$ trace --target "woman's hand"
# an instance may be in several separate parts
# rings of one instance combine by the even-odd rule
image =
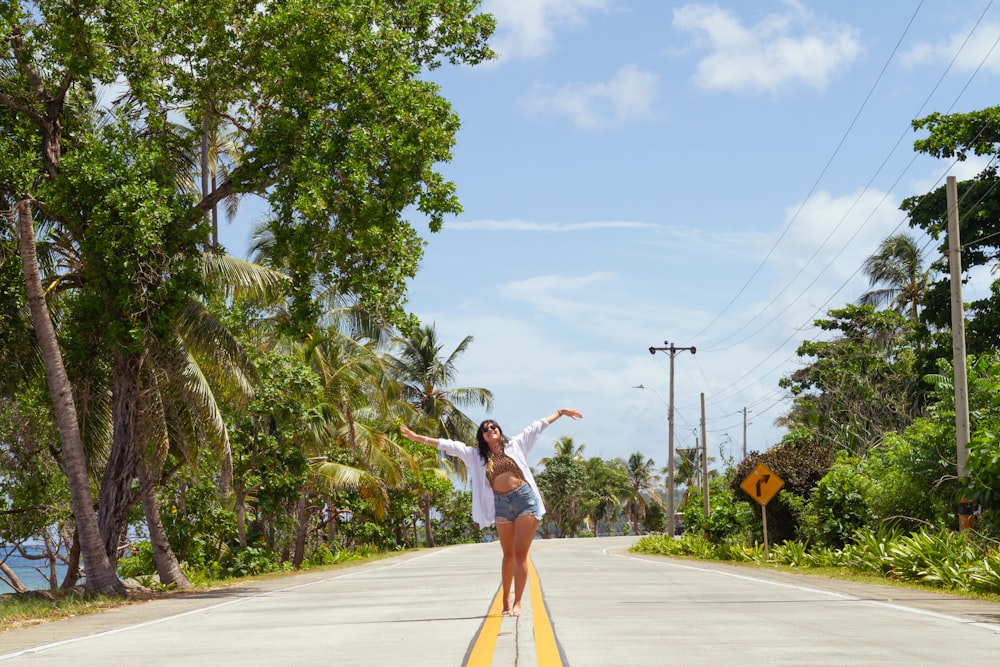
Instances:
[[[546,422],[550,424],[560,417],[567,416],[573,419],[578,419],[583,417],[582,413],[576,410],[567,408],[562,408],[544,418]]]
[[[419,435],[413,431],[405,424],[400,424],[400,430],[403,436],[409,440],[419,443],[437,447],[437,439],[435,438],[423,436]]]

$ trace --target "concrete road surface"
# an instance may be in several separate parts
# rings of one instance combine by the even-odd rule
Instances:
[[[106,612],[0,633],[0,662],[12,665],[309,665],[550,665],[597,666],[668,665],[1000,665],[1000,604],[886,586],[871,586],[730,566],[627,554],[634,537],[536,541],[530,557],[534,575],[522,618],[501,617],[498,593],[500,552],[497,543],[456,546],[423,551],[337,571],[307,573],[220,591],[185,594]]]

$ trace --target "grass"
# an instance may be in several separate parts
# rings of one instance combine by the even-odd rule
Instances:
[[[972,548],[964,536],[938,531],[895,536],[859,533],[857,542],[840,550],[822,549],[809,550],[803,543],[788,542],[771,547],[769,559],[765,560],[763,549],[739,544],[715,545],[695,535],[673,540],[657,535],[643,537],[631,550],[635,552],[792,573],[823,578],[929,591],[1000,603],[1000,554],[991,548],[985,552]]]
[[[192,592],[217,590],[248,583],[285,578],[306,572],[320,572],[337,570],[402,554],[404,550],[374,554],[329,565],[313,566],[306,570],[273,573],[201,583],[186,591],[137,589],[130,589],[124,598],[109,596],[95,596],[84,594],[78,589],[70,592],[56,591],[31,591],[27,593],[0,595],[0,634],[6,631],[72,617],[102,612],[111,609]]]
[[[98,612],[139,602],[138,594],[131,594],[126,598],[102,597],[91,597],[76,593],[66,593],[55,591],[33,591],[28,593],[14,594],[6,594],[0,597],[0,632],[60,619]]]

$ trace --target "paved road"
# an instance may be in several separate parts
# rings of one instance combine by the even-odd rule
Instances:
[[[743,568],[626,554],[632,538],[536,541],[531,557],[537,585],[521,619],[501,618],[498,613],[499,548],[495,543],[433,549],[338,571],[312,573],[215,592],[186,594],[98,614],[0,633],[0,661],[6,665],[243,665],[559,665],[804,665],[1000,665],[1000,605],[899,588],[871,586]]]

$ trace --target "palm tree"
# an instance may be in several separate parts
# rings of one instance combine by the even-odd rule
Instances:
[[[701,455],[701,450],[698,446],[691,448],[678,448],[676,451],[678,458],[677,469],[675,475],[675,484],[686,486],[685,487],[684,499],[686,500],[690,492],[690,487],[698,484],[701,476],[701,467],[700,463]],[[682,505],[685,503],[682,499]]]
[[[466,350],[473,340],[472,336],[465,337],[453,351],[444,357],[433,326],[416,326],[408,336],[399,337],[396,342],[399,349],[397,356],[390,361],[395,379],[401,383],[403,400],[413,406],[421,417],[436,433],[438,437],[468,441],[474,439],[478,425],[459,408],[474,405],[484,407],[488,412],[493,408],[493,394],[485,388],[450,387],[458,373],[457,360]]]
[[[929,282],[929,271],[925,266],[925,257],[914,236],[904,233],[887,237],[882,241],[877,252],[866,259],[862,268],[869,279],[870,290],[862,295],[859,300],[860,305],[871,305],[877,307],[888,305],[895,311],[901,314],[908,314],[910,319],[916,324],[919,320],[919,307],[927,291]]]
[[[310,495],[319,498],[343,488],[355,488],[379,518],[389,510],[389,489],[402,483],[405,469],[419,469],[422,465],[420,459],[411,455],[390,436],[390,426],[413,409],[401,400],[400,386],[391,378],[391,363],[382,352],[382,343],[388,339],[387,331],[378,325],[369,314],[357,307],[333,307],[323,317],[326,326],[302,343],[284,342],[291,349],[298,349],[322,385],[322,404],[319,408],[322,418],[315,421],[303,436],[303,446],[311,463],[311,473],[298,504],[299,518],[293,562],[297,565],[303,556]],[[328,302],[336,303],[338,299],[325,295]]]
[[[94,513],[82,436],[72,389],[63,361],[56,334],[46,302],[42,285],[35,242],[35,234],[30,200],[21,200],[16,207],[17,223],[28,302],[45,369],[54,412],[60,433],[62,460],[70,488],[73,509],[82,551],[87,568],[86,588],[90,591],[124,596],[124,585],[118,577],[104,547],[96,517]]]
[[[449,387],[457,375],[457,361],[472,342],[472,336],[466,336],[451,353],[444,357],[433,326],[415,326],[408,336],[398,337],[395,342],[399,350],[396,356],[389,359],[393,377],[400,387],[402,400],[414,409],[421,420],[439,437],[469,442],[474,441],[477,424],[459,408],[472,405],[483,406],[488,412],[493,406],[493,394],[485,388]],[[462,465],[455,466],[453,459],[432,457],[417,457],[419,467],[426,470],[435,460],[447,475],[456,475],[465,481],[467,472]],[[421,493],[425,527],[428,544],[433,543],[430,528],[433,493],[424,489]]]
[[[144,367],[144,387],[141,402],[145,419],[140,430],[144,444],[139,462],[140,494],[160,581],[183,589],[190,586],[174,556],[161,521],[155,491],[165,480],[162,469],[168,453],[173,453],[176,460],[196,465],[200,446],[214,446],[220,459],[220,496],[229,497],[232,480],[232,453],[228,432],[218,400],[220,394],[230,397],[236,406],[245,406],[254,396],[253,386],[259,379],[252,361],[232,332],[201,301],[190,299],[176,322],[173,337],[150,341],[149,362]],[[214,296],[226,299],[274,299],[287,280],[283,274],[237,258],[204,253],[203,279]]]
[[[621,508],[631,496],[631,489],[627,489],[627,472],[625,463],[620,459],[614,459],[606,461],[598,457],[594,457],[586,461],[590,488],[594,495],[593,506],[594,532],[595,536],[599,536],[599,524],[603,518],[610,532]]]
[[[575,445],[571,436],[562,436],[553,445],[554,456],[540,459],[539,464],[545,466],[553,457],[563,456],[573,460],[581,460],[585,445]]]
[[[633,532],[637,534],[639,530],[639,522],[645,514],[646,506],[646,498],[645,493],[653,487],[659,478],[654,472],[655,464],[652,458],[644,458],[640,452],[634,452],[629,457],[626,463],[626,467],[630,493],[627,503],[627,510],[632,522]]]

